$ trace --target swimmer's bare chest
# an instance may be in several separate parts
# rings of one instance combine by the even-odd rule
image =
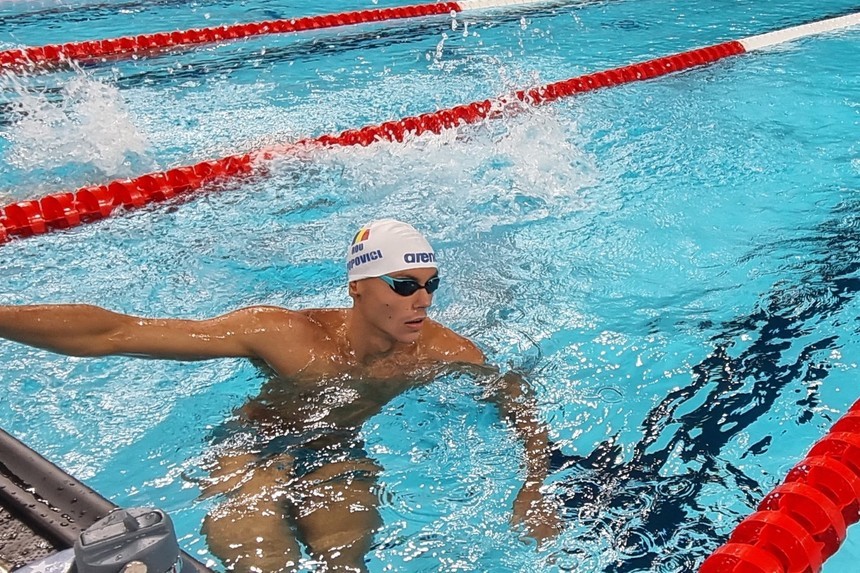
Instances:
[[[428,377],[403,377],[380,379],[356,378],[348,374],[314,381],[273,378],[264,385],[258,397],[249,401],[241,410],[242,417],[250,422],[286,432],[301,432],[312,427],[341,428],[357,428],[396,397],[411,388],[426,382]]]
[[[281,377],[299,380],[316,380],[350,373],[356,378],[386,378],[402,374],[427,358],[424,344],[399,345],[387,356],[370,364],[359,364],[347,338],[348,309],[309,309],[297,312],[309,318],[302,336],[295,338],[279,329],[279,335],[271,340],[265,358],[268,367]]]
[[[389,355],[360,365],[345,342],[345,324],[347,316],[343,309],[317,309],[303,312],[319,326],[319,330],[305,342],[306,359],[299,360],[302,368],[296,369],[294,357],[285,349],[283,363],[279,361],[280,352],[276,352],[266,360],[274,375],[263,387],[259,396],[243,407],[242,414],[247,420],[296,432],[320,423],[330,427],[356,427],[378,412],[395,397],[412,387],[428,382],[435,376],[441,364],[438,355],[428,351],[424,341],[400,347]],[[442,327],[434,326],[432,333]]]

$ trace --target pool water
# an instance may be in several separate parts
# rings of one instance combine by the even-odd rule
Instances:
[[[348,305],[342,256],[358,224],[391,215],[424,229],[437,249],[444,279],[431,316],[477,341],[494,364],[523,371],[534,388],[551,437],[576,462],[550,476],[551,487],[564,499],[565,532],[542,548],[523,540],[507,519],[521,479],[517,441],[469,376],[447,376],[395,399],[361,429],[369,452],[383,464],[380,497],[384,525],[368,558],[371,571],[491,571],[692,572],[857,398],[858,226],[860,87],[855,64],[860,30],[807,39],[658,79],[606,89],[457,131],[362,148],[308,151],[271,162],[267,175],[124,213],[97,223],[2,245],[3,303],[84,302],[146,316],[207,317],[253,303],[303,308]],[[640,2],[609,0],[550,4],[240,41],[164,55],[26,76],[0,76],[0,198],[5,203],[491,97],[517,89],[856,10],[853,2]],[[179,363],[121,358],[79,360],[0,341],[3,368],[0,425],[119,505],[158,505],[173,515],[183,548],[219,568],[198,531],[214,500],[200,500],[194,478],[210,452],[209,433],[261,387],[265,377],[242,359]],[[255,2],[62,3],[17,1],[0,5],[0,48],[395,5],[391,2]],[[823,571],[849,571],[860,556],[860,536],[850,528],[847,540]]]

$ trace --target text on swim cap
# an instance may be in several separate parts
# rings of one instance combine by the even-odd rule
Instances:
[[[435,254],[432,252],[422,252],[418,253],[408,253],[404,254],[404,261],[409,264],[422,263],[435,263],[436,261]]]
[[[371,251],[352,258],[348,260],[347,265],[347,270],[349,271],[354,267],[359,266],[366,263],[380,259],[383,257],[380,250],[374,250],[376,251]]]

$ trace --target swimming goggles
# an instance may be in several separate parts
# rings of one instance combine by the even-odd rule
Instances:
[[[440,284],[440,278],[438,275],[431,278],[423,285],[414,279],[408,278],[396,278],[386,275],[382,275],[378,277],[389,285],[394,292],[401,296],[407,297],[412,295],[421,289],[425,289],[429,295],[437,290]]]

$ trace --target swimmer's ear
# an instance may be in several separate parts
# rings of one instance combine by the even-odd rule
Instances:
[[[358,296],[359,296],[359,294],[357,286],[357,281],[352,281],[348,283],[348,291],[350,296],[354,299]]]

